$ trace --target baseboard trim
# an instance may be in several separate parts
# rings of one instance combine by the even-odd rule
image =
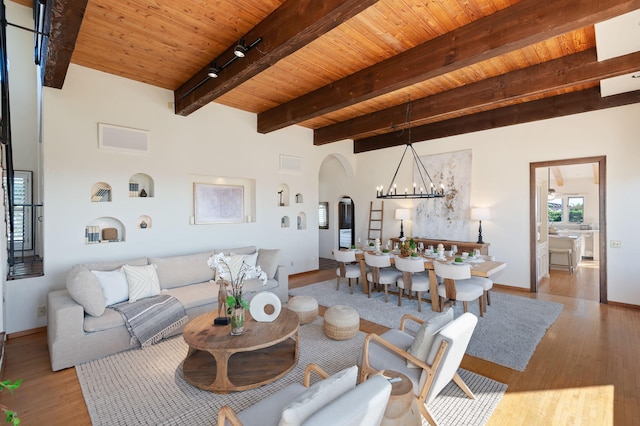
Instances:
[[[500,289],[523,292],[529,293],[530,289],[527,288],[517,287],[501,284],[494,283],[493,286],[499,289]]]
[[[13,333],[7,334],[7,339],[10,339],[22,337],[43,332],[46,332],[47,328],[46,326],[42,326],[44,327],[40,327]]]
[[[640,305],[629,304],[617,302],[608,301],[607,305],[613,306],[627,308],[638,310],[640,310]]]

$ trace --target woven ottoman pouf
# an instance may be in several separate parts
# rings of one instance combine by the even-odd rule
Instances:
[[[288,300],[287,307],[298,315],[299,319],[301,325],[313,322],[317,318],[318,314],[318,304],[315,298],[310,296],[294,296]]]
[[[340,305],[336,305],[327,309],[324,315],[324,331],[327,336],[335,340],[347,340],[355,337],[359,329],[360,322],[360,318],[356,310],[350,306]]]

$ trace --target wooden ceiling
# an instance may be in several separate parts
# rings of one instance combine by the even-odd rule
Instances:
[[[187,116],[211,101],[257,114],[257,132],[266,133],[295,124],[313,129],[315,145],[353,138],[355,153],[407,143],[409,132],[412,142],[639,102],[640,91],[601,98],[598,85],[601,79],[640,71],[640,52],[597,62],[595,46],[594,24],[640,8],[640,0],[253,0],[47,0],[46,30],[51,35],[43,55],[45,86],[62,88],[69,62],[171,90],[175,93],[175,113]],[[214,61],[218,67],[233,58],[233,49],[243,36],[246,45],[262,40],[243,58],[229,64],[216,78],[207,78],[207,71]],[[411,132],[401,130],[411,125]]]

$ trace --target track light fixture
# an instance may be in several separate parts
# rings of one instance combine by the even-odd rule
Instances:
[[[211,78],[217,78],[221,70],[216,66],[216,62],[213,62],[210,67],[207,75]]]
[[[234,49],[234,55],[218,68],[215,61],[211,63],[211,64],[207,70],[207,76],[205,77],[191,88],[181,95],[180,99],[183,99],[201,86],[208,80],[211,78],[218,78],[221,72],[237,60],[245,57],[247,52],[253,48],[263,40],[262,37],[257,38],[255,41],[248,46],[245,46],[245,41],[243,36],[239,41],[237,46]]]
[[[239,44],[235,47],[234,51],[234,55],[239,58],[244,58],[246,53],[248,50],[244,43],[244,37],[239,40]]]

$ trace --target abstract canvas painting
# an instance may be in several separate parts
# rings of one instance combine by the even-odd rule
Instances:
[[[424,156],[420,158],[430,175],[436,188],[440,188],[442,184],[446,195],[444,198],[424,199],[418,201],[414,212],[412,233],[413,237],[431,238],[464,241],[469,239],[470,192],[471,186],[471,149],[453,152]],[[420,181],[418,171],[414,169],[414,182]]]

